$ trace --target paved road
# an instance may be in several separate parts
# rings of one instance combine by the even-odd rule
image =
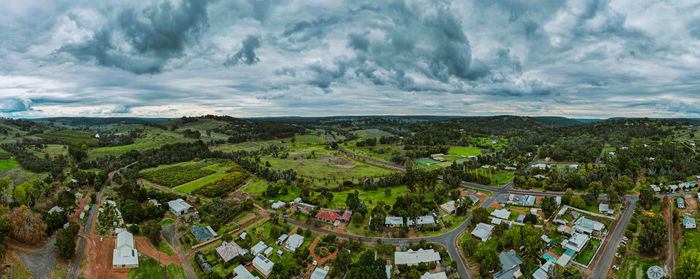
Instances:
[[[604,244],[603,250],[600,258],[592,271],[590,278],[606,278],[607,273],[612,263],[617,250],[617,245],[620,241],[627,226],[632,216],[637,200],[632,198],[629,206],[627,206],[607,243]]]

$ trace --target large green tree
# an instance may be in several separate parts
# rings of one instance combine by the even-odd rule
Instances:
[[[675,266],[674,275],[675,278],[692,279],[700,279],[700,251],[693,249],[688,249],[690,250],[683,251],[681,255],[678,259]]]
[[[544,197],[541,202],[541,204],[542,210],[545,215],[546,218],[550,218],[557,208],[558,207],[556,201],[554,197]]]
[[[659,253],[667,241],[667,225],[663,218],[656,216],[644,216],[641,220],[642,226],[638,235],[639,245],[639,251],[651,255],[655,255]]]
[[[153,244],[153,245],[157,247],[158,246],[160,241],[161,227],[157,222],[153,221],[150,221],[146,223],[146,224],[143,228],[143,232],[145,236],[149,238],[149,239]]]
[[[645,186],[640,189],[639,203],[646,209],[650,209],[657,201],[657,199],[654,195],[655,193],[654,190],[650,188],[652,187],[646,186]]]
[[[489,215],[490,215],[487,209],[480,207],[474,210],[473,211],[473,222],[474,224],[483,223],[487,223],[489,219]]]

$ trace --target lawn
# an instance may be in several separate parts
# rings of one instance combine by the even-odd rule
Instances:
[[[244,143],[229,144],[217,146],[213,148],[211,148],[213,151],[232,152],[244,150],[245,151],[250,151],[257,150],[263,147],[266,147],[267,145],[263,143],[259,142],[242,142]]]
[[[449,148],[449,152],[448,150],[449,155],[464,156],[464,157],[471,156],[476,156],[482,154],[481,149],[476,147],[468,147],[454,146]]]
[[[513,180],[515,174],[510,172],[506,172],[496,171],[491,177],[491,184],[494,185],[498,185],[506,183],[512,180]]]
[[[159,264],[155,259],[150,258],[144,259],[142,256],[139,260],[139,268],[131,269],[128,273],[128,279],[138,279],[163,278],[163,274],[162,269]]]
[[[174,220],[169,218],[167,218],[162,221],[161,221],[160,225],[162,226],[166,226],[170,225],[174,223]]]
[[[370,191],[366,191],[358,190],[359,194],[359,198],[366,203],[369,208],[373,208],[379,201],[383,201],[387,204],[391,205],[396,202],[396,197],[401,193],[409,193],[407,186],[403,185],[399,186],[388,187],[391,191],[390,195],[386,196],[385,189],[387,188],[382,188],[375,190]],[[330,206],[332,208],[341,208],[346,207],[345,202],[349,193],[354,193],[355,189],[335,193]]]
[[[187,279],[186,273],[182,267],[182,266],[173,263],[167,266],[167,274],[169,279]]]
[[[227,174],[223,172],[221,173],[216,173],[199,179],[179,186],[174,188],[176,191],[184,193],[189,193],[198,189],[210,183],[215,181],[220,178]]]
[[[364,177],[373,177],[382,176],[394,173],[394,171],[352,160],[349,161],[353,164],[348,163],[342,167],[330,164],[334,159],[330,157],[324,157],[316,159],[282,159],[267,157],[261,159],[270,163],[274,168],[281,169],[293,169],[301,176],[319,179],[348,179]],[[350,160],[345,157],[336,157],[340,160]]]
[[[657,265],[661,262],[659,259],[643,259],[637,256],[633,255],[626,255],[624,262],[620,268],[620,271],[615,272],[620,279],[643,279],[647,278],[646,272],[650,266]]]
[[[13,158],[8,159],[0,160],[0,172],[15,168],[16,167],[20,165],[14,160],[16,159]]]
[[[602,152],[606,153],[610,152],[614,152],[616,151],[616,147],[603,147],[602,150]]]
[[[600,246],[600,242],[598,239],[592,238],[591,238],[590,242],[584,248],[574,259],[574,261],[575,261],[582,264],[586,266],[588,266],[588,265],[596,253],[599,246]]]
[[[682,246],[683,250],[688,250],[693,249],[700,250],[700,232],[696,229],[694,230],[683,230],[683,235]]]
[[[164,253],[170,256],[174,253],[172,249],[167,243],[164,239],[161,239],[160,243],[159,241],[159,245],[157,248],[159,251]]]

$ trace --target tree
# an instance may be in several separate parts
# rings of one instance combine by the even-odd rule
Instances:
[[[156,248],[158,246],[161,239],[160,237],[161,231],[161,226],[155,221],[152,220],[147,222],[145,226],[143,228],[144,235],[149,238],[149,239]]]
[[[612,187],[608,187],[607,191],[606,191],[608,199],[609,202],[611,206],[620,202],[620,196],[616,190]]]
[[[473,211],[474,224],[483,223],[484,223],[488,222],[489,218],[489,214],[490,215],[487,209],[479,207]]]
[[[482,277],[486,277],[491,270],[495,270],[499,265],[499,261],[498,254],[494,247],[490,245],[481,245],[477,250],[475,255],[476,259],[480,262],[480,266],[479,271]]]
[[[231,242],[233,240],[233,236],[231,235],[232,234],[226,233],[221,237],[222,241],[229,242]]]
[[[657,199],[654,195],[655,194],[653,188],[652,190],[650,186],[645,186],[640,189],[639,203],[640,202],[645,209],[650,209],[652,205],[656,203]]]
[[[57,229],[61,228],[64,224],[68,222],[68,219],[66,211],[60,211],[62,212],[55,211],[54,212],[48,213],[46,217],[45,221],[47,225],[47,234],[51,234],[52,233]]]
[[[589,187],[589,192],[593,194],[596,200],[597,198],[598,200],[599,195],[603,188],[602,183],[598,181],[594,181],[590,183],[588,189]]]
[[[474,255],[474,253],[479,245],[479,241],[473,237],[469,237],[465,239],[465,240],[462,244],[461,248],[464,253],[467,257]]]
[[[144,208],[136,201],[130,199],[123,203],[121,207],[122,216],[126,222],[133,223],[138,223],[142,221],[145,215]]]
[[[674,277],[679,278],[695,279],[700,278],[700,268],[698,268],[700,265],[700,251],[693,249],[688,249],[690,250],[683,251],[681,255],[678,259],[675,266]]]
[[[542,210],[545,215],[546,218],[550,218],[557,208],[558,207],[556,201],[554,197],[544,197],[541,202],[541,204]]]
[[[7,213],[5,217],[10,228],[10,236],[15,239],[21,242],[31,244],[36,244],[46,239],[46,232],[47,226],[43,221],[41,214],[32,212],[26,205],[22,205],[22,206],[14,208]]]
[[[641,220],[642,226],[638,235],[639,245],[639,251],[651,255],[655,255],[659,253],[664,246],[667,240],[667,229],[665,221],[659,216],[644,216]]]
[[[570,204],[570,200],[574,195],[573,189],[569,188],[565,191],[565,193],[562,197],[562,203],[565,204]]]
[[[56,239],[55,248],[57,253],[64,259],[67,260],[72,259],[75,253],[76,244],[75,235],[68,229],[64,229],[58,232]]]
[[[75,204],[76,198],[74,194],[68,191],[63,190],[58,193],[57,201],[57,205],[63,209],[66,210],[70,210],[75,207]]]
[[[526,223],[533,224],[533,225],[538,223],[538,219],[536,215],[529,213],[525,216],[524,221]]]
[[[350,265],[350,267],[345,278],[348,279],[357,279],[361,278],[376,279],[385,279],[386,275],[385,268],[384,269],[385,263],[380,259],[375,259],[374,254],[372,250],[369,249],[360,254],[358,261]]]
[[[569,204],[574,207],[582,209],[585,208],[586,204],[583,198],[579,196],[573,196],[572,198],[571,196],[570,202]]]
[[[541,235],[541,231],[535,228],[531,225],[527,224],[522,229],[523,242],[525,247],[526,252],[534,258],[536,258],[539,253],[544,247],[543,243],[540,237]]]
[[[351,263],[351,252],[347,249],[340,249],[336,255],[336,257],[333,261],[333,267],[330,273],[331,278],[340,277],[346,273]]]

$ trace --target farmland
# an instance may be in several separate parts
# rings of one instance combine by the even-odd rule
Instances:
[[[167,168],[142,173],[141,176],[150,181],[165,186],[172,187],[192,181],[211,174],[215,173],[216,171],[210,169],[193,167],[175,166]]]

